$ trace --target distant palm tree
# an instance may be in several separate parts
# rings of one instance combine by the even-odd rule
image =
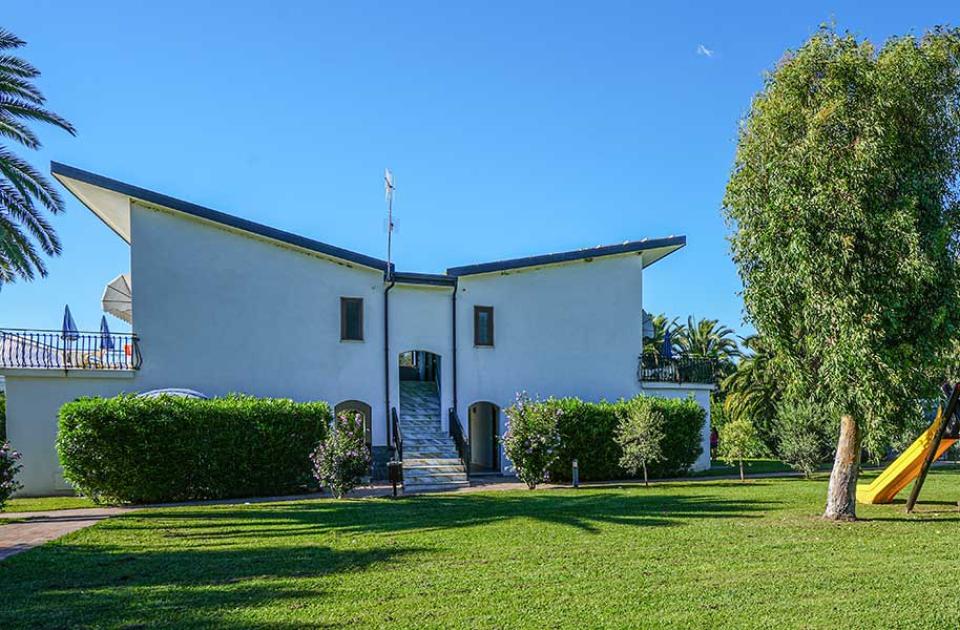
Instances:
[[[721,388],[724,393],[723,406],[728,420],[745,419],[752,423],[757,429],[761,441],[773,452],[777,451],[775,424],[777,408],[782,396],[773,361],[773,353],[760,335],[752,335],[743,339],[743,345],[746,350],[735,371],[722,381]]]
[[[37,274],[45,276],[47,272],[44,262],[34,243],[38,244],[42,253],[52,256],[61,253],[60,242],[44,215],[44,208],[54,214],[63,211],[62,199],[47,178],[0,143],[0,285],[14,281],[18,278],[30,280]],[[41,73],[27,61],[2,51],[23,47],[25,43],[7,30],[0,28],[0,135],[30,149],[38,149],[42,144],[27,124],[34,122],[48,123],[64,129],[72,135],[76,133],[72,125],[64,119],[44,108],[45,98],[33,83]]]
[[[679,352],[680,348],[678,338],[682,333],[683,325],[678,323],[678,318],[674,318],[670,321],[665,314],[661,313],[652,317],[653,332],[653,336],[644,339],[644,354],[660,355],[662,350],[667,331],[669,331],[671,336],[671,347],[674,352]]]
[[[680,327],[677,337],[677,342],[682,353],[692,356],[715,359],[720,365],[728,365],[732,366],[736,358],[740,357],[740,350],[733,330],[726,326],[719,324],[718,320],[705,318],[697,321],[690,315],[686,327]]]

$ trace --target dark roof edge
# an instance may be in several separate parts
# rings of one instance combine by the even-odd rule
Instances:
[[[346,261],[385,272],[387,268],[386,261],[341,248],[225,213],[112,179],[68,165],[52,161],[50,167],[51,173],[110,190],[117,193],[213,222]]]
[[[487,273],[580,260],[597,257],[639,252],[646,250],[668,247],[674,247],[678,249],[686,245],[686,237],[681,235],[664,238],[627,242],[619,244],[557,253],[512,259],[500,261],[448,268],[446,273],[454,277]]]
[[[401,284],[412,284],[453,287],[457,285],[457,278],[454,276],[413,272],[396,272],[392,275],[392,279]]]

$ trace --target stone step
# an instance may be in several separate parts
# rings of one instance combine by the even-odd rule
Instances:
[[[441,474],[444,475],[452,474],[465,475],[463,466],[458,463],[451,465],[437,465],[411,466],[404,462],[403,469],[404,475],[413,478],[421,477],[427,475]]]
[[[405,495],[410,494],[450,491],[471,486],[467,480],[463,482],[432,484],[427,483],[421,484],[404,484],[403,490]]]
[[[423,457],[417,458],[413,457],[409,457],[403,460],[403,465],[404,469],[408,468],[421,468],[433,466],[460,466],[460,457]]]

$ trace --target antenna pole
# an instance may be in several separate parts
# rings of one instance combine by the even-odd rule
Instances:
[[[388,220],[387,229],[388,233],[387,252],[387,269],[386,276],[388,282],[392,277],[392,234],[394,229],[394,225],[392,215],[392,203],[394,187],[392,174],[389,169],[385,169],[385,190],[388,209]]]

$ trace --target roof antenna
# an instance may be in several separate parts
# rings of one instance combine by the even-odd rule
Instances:
[[[389,283],[393,275],[392,264],[392,236],[395,226],[393,221],[392,206],[393,196],[395,188],[394,177],[389,168],[386,168],[384,176],[385,186],[385,196],[388,208],[388,213],[386,226],[387,230],[387,275],[386,279]]]

